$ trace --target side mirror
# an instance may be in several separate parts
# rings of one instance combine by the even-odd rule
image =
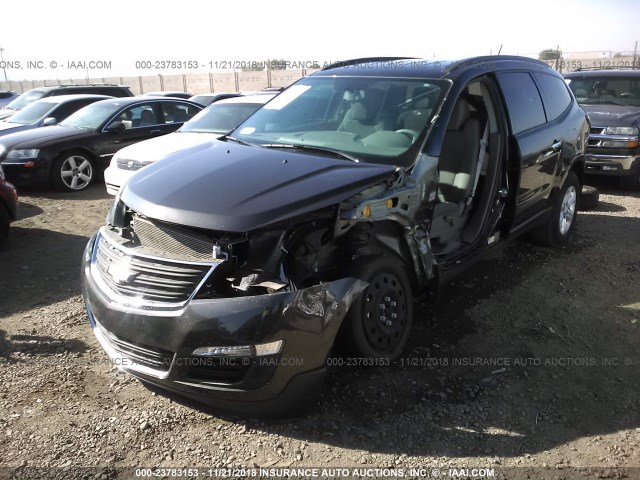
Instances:
[[[125,126],[123,122],[119,121],[114,121],[106,127],[105,131],[110,132],[119,132],[124,131],[126,127]]]
[[[55,125],[59,122],[58,121],[56,118],[52,117],[48,117],[44,119],[42,123],[42,126],[50,126]]]

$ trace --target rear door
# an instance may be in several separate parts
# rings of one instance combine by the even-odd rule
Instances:
[[[518,188],[514,223],[517,225],[545,210],[551,193],[562,148],[562,133],[556,123],[548,123],[541,94],[538,87],[530,73],[525,71],[498,72],[497,77],[507,108],[511,132],[512,146],[516,147],[520,162],[520,182]]]

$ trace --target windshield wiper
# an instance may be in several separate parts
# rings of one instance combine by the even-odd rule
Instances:
[[[226,140],[230,140],[239,144],[247,146],[253,146],[252,144],[231,136],[228,134],[218,138],[218,140],[224,141]]]
[[[309,145],[299,144],[285,144],[274,143],[270,144],[260,144],[261,147],[268,148],[274,148],[295,149],[320,152],[323,153],[329,153],[336,156],[358,163],[361,161],[358,158],[335,149],[325,147]]]

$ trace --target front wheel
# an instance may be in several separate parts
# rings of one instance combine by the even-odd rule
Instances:
[[[541,228],[534,233],[534,239],[540,244],[553,247],[567,244],[575,225],[578,212],[580,195],[581,189],[579,180],[577,176],[574,172],[569,172],[565,181],[555,198],[553,208],[547,221]]]
[[[366,257],[355,262],[348,269],[345,276],[352,276],[368,283],[367,287],[350,308],[341,328],[339,342],[345,351],[355,356],[366,358],[395,360],[401,355],[407,343],[413,320],[413,296],[410,282],[400,260],[387,256]]]
[[[637,172],[631,175],[620,177],[620,187],[625,190],[631,190],[631,191],[635,190],[640,189],[640,173]]]
[[[95,168],[92,161],[87,154],[80,152],[68,152],[60,155],[54,162],[52,166],[51,175],[52,184],[57,190],[74,192],[84,190],[91,184],[95,176]]]

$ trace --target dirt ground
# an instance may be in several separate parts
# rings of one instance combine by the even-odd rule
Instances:
[[[324,467],[370,469],[403,469],[405,477],[478,478],[483,472],[463,469],[493,468],[497,478],[640,478],[640,195],[620,191],[604,183],[598,209],[581,213],[571,246],[557,250],[544,249],[519,239],[446,286],[437,305],[417,304],[416,326],[404,359],[389,367],[331,367],[317,409],[306,417],[273,423],[236,419],[148,390],[139,382],[113,368],[91,333],[80,294],[80,260],[87,239],[103,222],[111,201],[100,184],[79,195],[21,189],[20,219],[13,224],[9,245],[0,254],[0,476],[35,477],[123,478],[121,467],[283,468]],[[30,467],[47,467],[35,475]]]

